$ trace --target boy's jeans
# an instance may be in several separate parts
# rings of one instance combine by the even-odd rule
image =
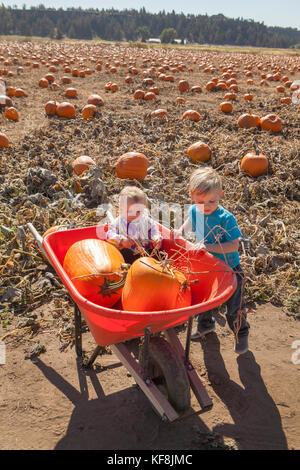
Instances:
[[[227,308],[226,316],[227,322],[230,328],[234,333],[235,329],[235,324],[234,322],[237,318],[238,312],[241,307],[241,317],[241,323],[238,335],[240,337],[244,336],[248,336],[250,327],[247,321],[247,315],[243,311],[245,308],[245,304],[243,284],[244,274],[242,269],[240,265],[239,265],[232,269],[236,273],[237,281],[237,286],[235,291],[225,304]],[[214,320],[213,313],[218,309],[213,309],[206,312],[199,314],[196,318],[198,325],[198,329],[200,326],[204,329],[210,326],[215,323],[215,318]]]

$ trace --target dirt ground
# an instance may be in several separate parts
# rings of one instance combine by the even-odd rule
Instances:
[[[29,96],[12,99],[20,114],[19,122],[8,121],[0,112],[0,132],[6,132],[11,146],[0,151],[0,273],[1,277],[0,296],[0,336],[6,345],[6,363],[0,366],[0,449],[135,449],[300,449],[300,430],[299,365],[296,341],[300,341],[299,300],[296,293],[299,280],[296,252],[299,235],[299,194],[296,181],[300,174],[299,159],[299,107],[293,103],[282,106],[276,87],[280,81],[267,80],[260,86],[262,72],[286,74],[291,81],[300,79],[299,56],[207,53],[110,47],[91,43],[40,43],[0,43],[1,71],[6,58],[18,57],[7,66],[13,75],[1,75],[6,87],[22,87]],[[162,421],[153,411],[148,400],[116,357],[108,351],[97,359],[91,370],[80,368],[73,346],[73,307],[67,300],[59,280],[44,263],[26,224],[31,221],[41,234],[54,225],[69,223],[76,227],[99,223],[96,208],[100,202],[116,202],[118,193],[127,182],[116,177],[115,164],[121,154],[135,150],[142,152],[149,158],[148,176],[141,184],[151,204],[161,202],[189,204],[188,183],[190,174],[198,165],[187,157],[186,148],[200,139],[212,148],[212,156],[208,164],[221,173],[224,184],[224,207],[233,212],[243,233],[252,243],[241,251],[241,260],[247,276],[246,301],[256,306],[250,315],[250,350],[238,358],[233,351],[233,336],[222,315],[217,316],[216,332],[191,345],[190,359],[213,401],[213,408],[203,413],[193,393],[191,410],[172,424]],[[225,90],[205,91],[205,84],[214,76],[221,78],[226,68],[236,72],[239,89],[230,114],[219,112],[219,104],[224,100]],[[239,129],[237,118],[247,111],[262,116],[275,111],[283,121],[283,131],[274,134],[260,129]],[[240,171],[240,160],[255,145],[269,157],[269,173],[255,180]],[[44,105],[49,100],[66,101],[65,91],[69,86],[77,88],[78,96],[72,100],[77,112],[75,120],[64,120],[45,116]],[[91,195],[98,189],[99,175],[92,172],[77,178],[72,172],[71,163],[80,155],[91,155],[100,170],[106,199],[93,201]],[[133,100],[133,90],[150,88],[142,81],[147,74],[152,76],[160,91],[154,102]],[[92,121],[81,119],[81,111],[91,93],[100,93],[105,103]],[[73,77],[70,85],[61,83],[65,63],[79,69],[90,67],[94,72],[83,77]],[[48,72],[53,59],[60,58],[55,75],[58,87],[39,88],[38,81]],[[177,86],[180,79],[187,79],[191,86],[201,84],[202,93],[189,92],[180,95]],[[182,113],[189,109],[196,109],[203,118],[200,122],[182,121]],[[86,330],[83,334],[84,351],[91,354],[95,345],[90,333]],[[150,120],[150,111],[166,107],[168,120]],[[159,79],[156,72],[164,60],[166,74],[174,74],[174,82]],[[140,74],[132,75],[133,83],[125,84],[125,78],[130,72],[130,64],[137,64]],[[108,80],[118,82],[119,90],[115,93],[105,91],[104,87]],[[250,90],[254,95],[253,101],[245,101],[243,95]],[[121,63],[114,74],[106,64]],[[174,101],[177,95],[186,98],[182,106]],[[186,333],[182,328],[178,334],[184,346]],[[95,64],[102,59],[102,71],[94,71]],[[183,70],[175,69],[181,61],[187,64]],[[251,69],[254,83],[246,84]],[[287,88],[284,95],[293,96],[292,91]]]
[[[54,329],[45,328],[35,337],[17,341],[13,339],[7,342],[6,363],[0,367],[1,449],[89,449],[124,450],[243,449],[265,449],[276,450],[300,448],[300,403],[297,391],[299,384],[300,364],[292,361],[292,343],[300,338],[300,324],[280,309],[268,304],[256,308],[249,319],[251,327],[249,352],[238,357],[233,351],[233,336],[221,314],[217,316],[216,332],[210,334],[203,340],[192,342],[190,359],[213,402],[212,409],[203,412],[192,393],[191,410],[185,413],[179,420],[172,423],[164,422],[153,411],[146,397],[113,354],[105,354],[98,357],[92,369],[82,369],[77,361],[74,347],[61,352],[57,334]],[[31,345],[38,343],[46,348],[43,353],[30,359],[24,359]],[[90,355],[95,345],[90,333],[83,333],[83,349]],[[44,306],[35,313],[44,319],[51,316],[51,304]],[[184,346],[186,332],[181,330],[179,337]]]

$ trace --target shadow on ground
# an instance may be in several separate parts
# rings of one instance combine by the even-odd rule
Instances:
[[[205,365],[211,385],[215,393],[222,401],[227,408],[232,418],[232,423],[221,423],[209,429],[202,419],[200,414],[191,410],[190,414],[172,423],[164,422],[154,413],[146,397],[138,387],[131,387],[106,396],[100,382],[102,373],[94,369],[82,369],[78,359],[77,366],[80,390],[76,389],[51,367],[47,365],[38,358],[33,361],[47,379],[73,403],[74,407],[65,436],[56,444],[55,449],[102,450],[145,450],[166,449],[170,450],[199,449],[199,450],[228,448],[224,443],[224,438],[231,438],[238,442],[238,449],[287,449],[287,442],[282,427],[281,418],[277,408],[265,385],[253,353],[249,352],[237,358],[238,368],[242,386],[231,380],[220,352],[220,345],[217,334],[213,333],[200,341],[203,349]],[[87,376],[97,395],[97,399],[89,399]],[[208,413],[216,413],[214,406]]]

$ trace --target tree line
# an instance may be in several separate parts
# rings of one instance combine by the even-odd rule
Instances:
[[[156,38],[162,37],[162,42],[172,42],[175,36],[183,42],[185,40],[191,43],[221,45],[252,46],[261,47],[284,48],[294,47],[300,43],[300,30],[294,28],[268,27],[262,22],[258,22],[241,18],[234,19],[228,18],[221,14],[212,16],[188,14],[162,11],[158,13],[149,13],[143,7],[139,10],[92,9],[70,8],[65,9],[46,8],[42,5],[28,8],[24,5],[22,9],[5,7],[3,3],[0,7],[0,35],[13,35],[49,37],[59,39],[66,37],[73,39],[89,39],[98,38],[111,41],[145,41],[151,37]],[[172,34],[165,34],[167,30],[172,30]]]

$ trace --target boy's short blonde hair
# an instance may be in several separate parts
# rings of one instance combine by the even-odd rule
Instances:
[[[190,193],[196,192],[200,194],[207,193],[213,191],[222,191],[222,182],[221,178],[217,172],[213,168],[207,167],[203,167],[198,169],[193,172],[190,178],[190,183],[189,187]]]
[[[145,193],[139,188],[135,186],[125,186],[120,193],[120,199],[125,197],[134,203],[143,203],[147,208],[148,204],[147,197]]]

